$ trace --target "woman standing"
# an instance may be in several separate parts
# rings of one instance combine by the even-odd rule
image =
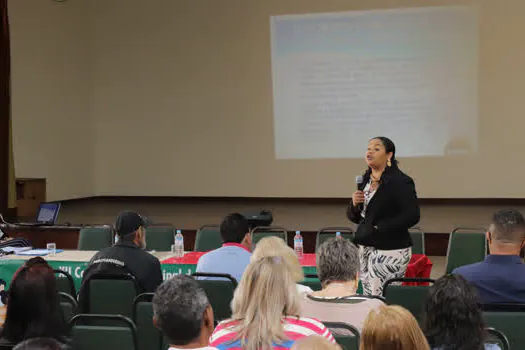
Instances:
[[[381,295],[383,283],[392,278],[403,277],[411,257],[411,250],[412,242],[408,229],[419,222],[420,213],[414,181],[398,168],[395,156],[395,145],[391,140],[385,137],[376,137],[369,141],[366,157],[368,168],[363,176],[363,181],[358,185],[358,189],[353,195],[347,211],[348,218],[353,222],[359,225],[355,235],[354,243],[359,247],[361,270],[360,276],[364,295]]]

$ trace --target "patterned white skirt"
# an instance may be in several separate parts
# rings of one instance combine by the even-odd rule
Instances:
[[[382,295],[383,284],[390,279],[404,277],[407,267],[412,255],[411,248],[407,248],[395,250],[379,250],[372,247],[359,246],[360,266],[360,278],[363,288],[363,295]]]

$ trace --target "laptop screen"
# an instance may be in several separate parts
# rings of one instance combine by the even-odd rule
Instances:
[[[39,207],[39,209],[37,217],[37,222],[42,223],[50,223],[55,224],[57,219],[60,207],[60,203],[41,203]]]

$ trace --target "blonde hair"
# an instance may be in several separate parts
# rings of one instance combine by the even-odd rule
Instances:
[[[293,249],[288,246],[283,239],[271,236],[272,237],[265,237],[258,242],[255,249],[252,254],[251,261],[255,261],[265,257],[277,256],[283,258],[286,266],[290,272],[294,282],[298,283],[304,280],[304,273],[296,254]]]
[[[240,283],[236,290],[231,304],[233,313],[232,318],[237,323],[232,330],[238,334],[235,340],[240,340],[244,350],[268,350],[273,349],[273,343],[279,344],[287,340],[282,322],[283,316],[294,316],[299,317],[300,311],[300,302],[296,286],[283,259],[279,257],[264,257],[258,260],[253,261],[247,266]]]
[[[341,350],[341,348],[337,343],[332,343],[323,337],[316,335],[306,337],[302,338],[296,341],[290,350]]]
[[[370,311],[364,323],[361,338],[360,350],[371,350],[378,349],[401,350],[405,349],[420,350],[430,350],[428,343],[415,318],[409,311],[400,306],[393,305],[391,306],[381,306],[379,309]]]

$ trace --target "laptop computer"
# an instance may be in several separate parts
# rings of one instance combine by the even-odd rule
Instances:
[[[39,207],[35,222],[21,222],[17,225],[36,226],[55,225],[56,223],[59,212],[62,203],[56,202],[41,202]]]

